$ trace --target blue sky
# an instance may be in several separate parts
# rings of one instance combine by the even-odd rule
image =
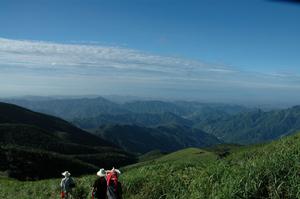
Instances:
[[[183,0],[134,0],[130,1],[74,0],[29,0],[25,1],[9,0],[0,0],[0,94],[4,96],[15,95],[59,95],[112,94],[149,96],[153,97],[199,99],[227,101],[236,100],[271,100],[276,101],[299,100],[300,82],[300,28],[299,24],[300,14],[300,5],[261,0]]]

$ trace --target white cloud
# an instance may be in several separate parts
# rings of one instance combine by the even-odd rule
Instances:
[[[62,44],[46,42],[14,40],[0,38],[0,65],[19,66],[29,68],[34,68],[43,69],[47,68],[54,69],[87,69],[94,68],[98,70],[109,68],[113,70],[133,70],[158,73],[163,73],[178,74],[184,72],[202,70],[200,71],[228,72],[228,69],[216,67],[192,60],[170,57],[149,54],[139,51],[126,48],[90,45]]]
[[[20,40],[15,40],[0,38],[0,84],[0,92],[9,88],[13,88],[17,93],[17,89],[26,87],[28,91],[35,88],[37,93],[42,91],[42,87],[46,88],[53,93],[58,90],[65,93],[72,87],[74,93],[80,94],[87,90],[91,93],[106,90],[124,91],[130,87],[133,93],[138,89],[142,92],[150,88],[160,93],[162,88],[169,90],[186,91],[190,89],[192,93],[196,90],[212,90],[216,92],[223,92],[228,89],[232,92],[244,92],[248,89],[289,89],[300,90],[300,76],[274,73],[272,74],[265,74],[245,72],[229,67],[220,66],[212,64],[208,64],[193,60],[174,57],[163,56],[146,53],[136,50],[120,47],[79,44],[62,44],[51,42]]]

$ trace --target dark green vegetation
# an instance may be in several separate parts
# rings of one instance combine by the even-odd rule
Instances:
[[[215,145],[221,142],[215,137],[204,132],[200,130],[192,129],[186,126],[180,126],[174,125],[162,126],[154,128],[142,127],[134,125],[104,125],[106,126],[101,126],[98,130],[94,132],[97,135],[116,144],[121,147],[125,150],[130,152],[139,153],[145,153],[157,149],[166,152],[170,152],[189,147],[205,147]]]
[[[40,151],[35,149],[30,148],[26,148],[18,146],[8,146],[4,147],[0,146],[0,155],[1,159],[0,166],[0,171],[5,171],[1,174],[14,178],[21,180],[34,180],[46,178],[60,177],[61,171],[67,170],[71,168],[74,174],[79,175],[90,173],[94,172],[98,168],[93,165],[87,163],[70,157],[68,156],[56,153],[44,151]]]
[[[10,104],[4,103],[0,103],[0,124],[23,124],[35,126],[49,132],[65,141],[80,144],[86,144],[94,146],[99,146],[97,145],[106,146],[112,146],[109,143],[99,138],[80,129],[75,127],[69,123],[59,118],[48,115],[38,113]]]
[[[113,166],[120,166],[135,162],[134,158],[114,145],[96,136],[86,132],[76,127],[65,121],[55,117],[38,113],[13,105],[4,103],[0,103],[0,142],[1,146],[0,151],[1,160],[0,169],[3,175],[20,179],[38,179],[59,176],[61,172],[68,168],[74,171],[73,174],[77,175],[94,172],[98,168],[94,165]]]
[[[213,199],[218,198],[222,199],[243,198],[281,198],[294,199],[300,197],[300,177],[299,173],[300,155],[300,134],[286,137],[268,144],[243,147],[224,145],[209,150],[211,151],[192,148],[186,149],[144,162],[129,166],[122,169],[123,173],[120,179],[123,184],[124,194],[124,198],[129,199],[155,199],[159,198],[170,199],[183,199],[187,198],[194,199]],[[0,198],[51,198],[58,197],[59,191],[58,186],[59,180],[50,180],[26,183],[14,181],[7,179],[0,179],[0,185],[1,189]],[[90,186],[95,178],[95,175],[81,177],[76,179],[77,185],[74,195],[78,198],[89,198]],[[226,157],[220,158],[215,152],[226,148],[230,152]]]

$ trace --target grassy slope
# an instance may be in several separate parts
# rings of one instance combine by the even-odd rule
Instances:
[[[266,145],[257,145],[249,147],[244,147],[239,150],[235,148],[232,153],[223,159],[218,159],[214,153],[198,149],[192,148],[174,153],[129,167],[123,168],[124,173],[120,179],[123,183],[124,187],[124,198],[129,199],[156,199],[160,198],[171,199],[189,198],[193,199],[200,198],[210,199],[237,198],[300,198],[300,133],[296,135],[279,140]],[[58,180],[51,180],[40,182],[34,182],[26,183],[22,182],[10,181],[3,179],[0,183],[1,192],[0,193],[0,198],[23,198],[30,193],[34,193],[30,197],[39,198],[51,198],[52,195],[58,194]],[[77,178],[78,186],[76,190],[78,196],[81,193],[88,193],[90,184],[94,181],[94,176],[86,176],[81,178]],[[20,186],[26,186],[18,191],[13,190]],[[45,190],[45,185],[50,188]]]
[[[39,113],[10,104],[0,102],[0,172],[5,175],[19,179],[39,179],[53,177],[58,177],[60,172],[67,168],[73,171],[76,175],[93,173],[94,169],[97,169],[95,165],[113,166],[120,166],[129,164],[135,162],[135,157],[116,147],[112,144],[96,136],[82,130],[59,118]],[[43,173],[43,170],[52,170]]]
[[[140,161],[138,162],[143,162],[156,159],[161,157],[166,153],[164,153],[159,150],[154,150],[152,151],[151,151],[140,156],[139,156],[138,160]]]

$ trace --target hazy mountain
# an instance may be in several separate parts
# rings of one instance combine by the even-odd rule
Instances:
[[[132,124],[142,126],[149,126],[147,127],[156,126],[170,124],[176,124],[181,125],[192,126],[196,123],[204,121],[209,121],[218,119],[233,115],[242,112],[251,110],[241,106],[236,105],[216,104],[209,104],[194,102],[183,102],[185,101],[177,102],[149,101],[133,101],[135,102],[126,103],[121,106],[123,109],[128,111],[127,113],[115,114],[100,114],[95,117],[75,118],[72,122],[78,126],[85,129],[92,129],[104,124]]]
[[[136,113],[114,114],[102,114],[96,117],[92,118],[81,118],[75,119],[71,122],[73,123],[81,128],[86,129],[92,129],[97,128],[102,125],[109,124],[125,124],[143,126],[149,127],[154,126],[170,124],[176,124],[181,125],[192,126],[193,122],[189,120],[183,118],[172,113],[167,112],[165,113]]]
[[[207,132],[216,136],[220,139],[226,142],[245,144],[256,143],[277,139],[283,136],[294,133],[295,131],[300,129],[300,106],[296,106],[288,109],[270,111],[266,112],[261,110],[258,110],[246,113],[241,113],[230,117],[226,117],[217,121],[209,121],[198,124],[197,127],[202,129]]]
[[[176,102],[153,100],[138,100],[125,103],[122,104],[116,103],[101,97],[93,98],[73,98],[67,99],[63,98],[27,97],[26,98],[4,99],[0,100],[28,108],[35,111],[51,114],[69,120],[77,118],[90,118],[97,117],[104,114],[113,115],[118,114],[141,113],[153,114],[172,113],[182,117],[193,117],[200,113],[203,117],[209,112],[222,112],[228,114],[234,114],[239,112],[248,111],[249,109],[242,106],[236,105],[212,103],[206,103],[183,101],[174,101]]]
[[[178,106],[175,104],[171,102],[157,101],[134,101],[136,102],[131,102],[123,104],[123,107],[126,109],[131,111],[135,113],[153,113],[151,114],[163,113],[168,112],[173,113],[177,115],[185,115],[189,112],[184,107]]]
[[[189,127],[180,126],[176,125],[162,126],[154,128],[150,128],[133,125],[103,125],[94,133],[122,147],[124,150],[137,153],[143,153],[158,149],[162,151],[168,152],[173,151],[184,148],[193,146],[198,147],[205,147],[213,145],[220,143],[220,141],[215,137],[204,132],[200,130],[192,129]]]
[[[122,104],[115,103],[103,98],[99,97],[98,98],[70,99],[59,99],[37,98],[33,99],[27,98],[26,100],[20,99],[9,100],[15,103],[27,107],[65,118],[77,125],[78,127],[86,129],[95,129],[102,125],[111,124],[124,124],[151,127],[173,124],[194,127],[213,135],[226,142],[244,144],[253,143],[257,143],[275,139],[283,135],[288,134],[299,128],[297,121],[293,115],[297,114],[297,107],[289,109],[268,111],[255,110],[254,108],[248,108],[238,105],[211,103],[207,103],[180,101],[171,102],[154,100],[142,101],[133,101]],[[33,118],[27,122],[33,121],[37,120]],[[78,139],[73,134],[72,139]],[[76,132],[81,130],[77,129]]]
[[[14,104],[36,111],[53,115],[69,120],[71,120],[74,118],[78,118],[95,117],[101,114],[110,114],[127,113],[127,111],[123,109],[119,104],[112,102],[101,97],[96,98],[62,99],[44,99],[40,100],[36,99],[37,100],[21,99],[3,99],[2,101],[8,102]]]

